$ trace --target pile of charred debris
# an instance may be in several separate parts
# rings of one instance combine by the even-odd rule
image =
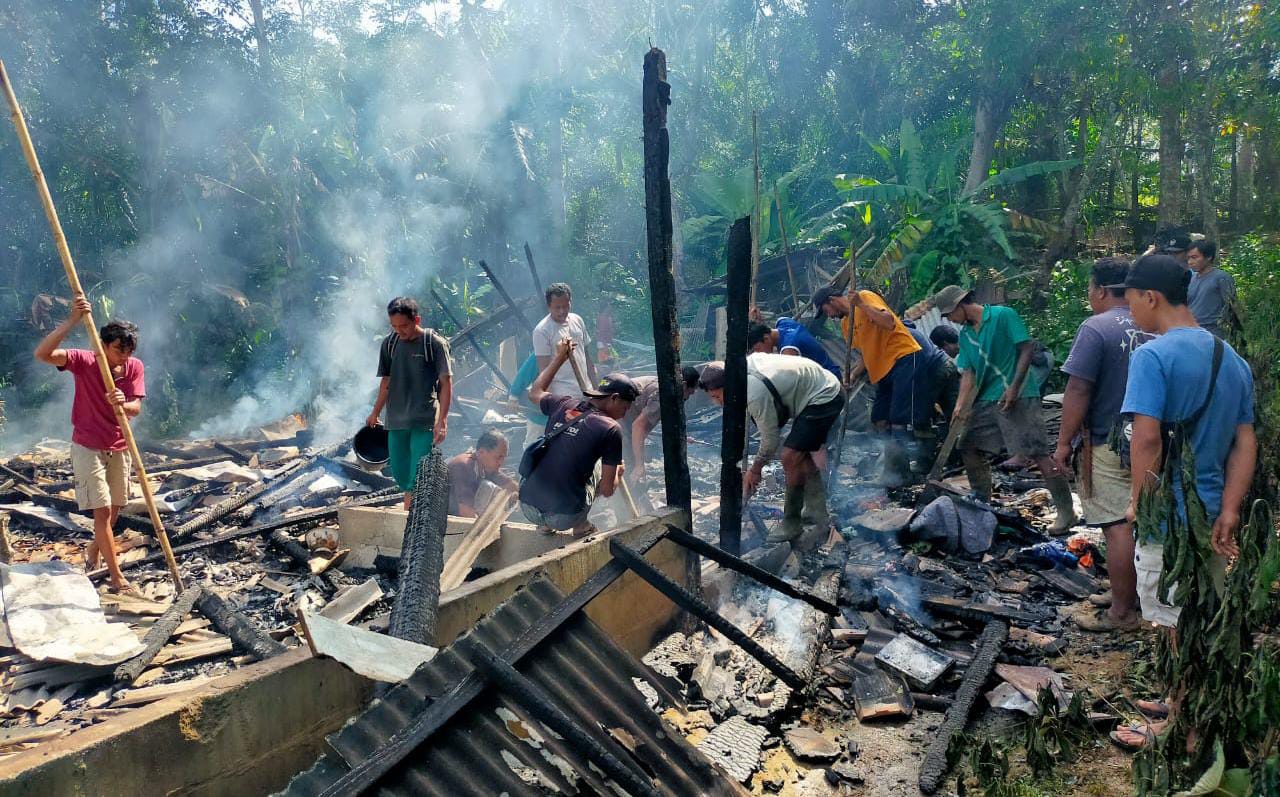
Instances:
[[[333,522],[340,506],[397,504],[401,496],[386,477],[361,470],[338,458],[339,449],[316,450],[300,421],[291,417],[246,439],[145,445],[148,473],[187,587],[178,595],[141,502],[126,507],[117,526],[121,567],[136,591],[117,595],[107,589],[105,569],[84,574],[85,549],[92,536],[92,519],[76,509],[66,442],[48,441],[0,465],[0,529],[3,533],[5,636],[0,642],[0,753],[12,754],[146,704],[189,691],[240,666],[299,645],[298,611],[312,610],[344,623],[386,607],[395,576],[377,572],[344,573],[337,568],[347,553],[337,547]],[[120,650],[134,653],[121,662]]]

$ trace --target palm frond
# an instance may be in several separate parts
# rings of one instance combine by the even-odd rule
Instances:
[[[981,203],[961,203],[957,205],[961,212],[968,216],[984,228],[989,236],[1009,259],[1013,259],[1014,255],[1004,230],[1005,218],[1002,209],[993,204]]]
[[[1059,161],[1039,161],[1003,170],[992,176],[982,183],[972,192],[967,192],[966,195],[981,193],[996,187],[1013,184],[1035,177],[1066,171],[1081,166],[1081,159],[1071,159]]]
[[[888,278],[892,272],[903,267],[903,261],[914,250],[933,228],[933,220],[918,218],[903,223],[895,235],[888,243],[872,267],[871,278],[874,283],[879,283]]]

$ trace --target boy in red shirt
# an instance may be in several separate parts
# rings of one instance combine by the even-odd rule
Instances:
[[[124,436],[113,407],[122,407],[126,416],[133,418],[141,413],[141,400],[145,395],[143,362],[131,356],[138,343],[138,327],[126,321],[113,320],[101,328],[100,335],[114,383],[109,391],[104,384],[95,353],[87,350],[58,348],[65,338],[92,309],[86,298],[78,297],[73,301],[71,316],[44,338],[34,352],[35,358],[72,374],[75,386],[71,420],[73,428],[71,454],[77,503],[82,510],[91,510],[94,518],[94,539],[86,549],[86,564],[90,570],[96,566],[99,554],[105,558],[113,592],[125,592],[133,589],[120,570],[113,535],[113,528],[121,509],[127,504],[129,496],[129,476],[132,465]]]

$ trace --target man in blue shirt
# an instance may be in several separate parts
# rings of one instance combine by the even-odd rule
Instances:
[[[1253,426],[1253,378],[1247,363],[1224,342],[1216,380],[1212,377],[1216,337],[1198,326],[1187,301],[1191,273],[1176,259],[1166,255],[1147,255],[1136,261],[1125,281],[1127,299],[1135,323],[1144,332],[1160,336],[1134,350],[1130,358],[1127,386],[1120,412],[1132,414],[1131,457],[1132,491],[1126,520],[1135,522],[1139,497],[1146,491],[1160,489],[1165,436],[1161,424],[1183,424],[1195,466],[1194,489],[1212,526],[1211,545],[1215,554],[1209,564],[1215,587],[1222,589],[1226,557],[1238,556],[1237,535],[1242,504],[1253,476],[1257,457],[1257,443]],[[1181,609],[1163,602],[1159,587],[1163,564],[1164,543],[1170,526],[1183,534],[1188,527],[1185,497],[1180,478],[1171,485],[1178,515],[1171,524],[1152,530],[1140,529],[1135,558],[1138,591],[1143,617],[1174,634]],[[1147,745],[1163,723],[1153,722],[1145,728],[1131,726],[1113,731],[1112,739],[1126,748]],[[1172,698],[1162,708],[1171,718],[1179,707]]]
[[[821,344],[801,323],[792,318],[783,316],[777,319],[775,328],[771,329],[765,324],[752,324],[748,332],[748,352],[778,353],[786,355],[800,356],[813,360],[840,379],[842,375],[840,366],[835,363]]]
[[[1135,322],[1142,331],[1160,336],[1132,352],[1127,385],[1121,412],[1134,414],[1131,447],[1132,490],[1128,518],[1133,522],[1140,492],[1157,487],[1163,452],[1162,424],[1189,420],[1204,405],[1204,413],[1189,432],[1188,442],[1194,455],[1196,492],[1212,525],[1212,547],[1219,556],[1234,556],[1242,502],[1253,477],[1257,456],[1257,443],[1253,426],[1253,379],[1248,364],[1225,342],[1216,385],[1208,405],[1215,337],[1198,326],[1186,300],[1191,273],[1171,256],[1151,255],[1138,259],[1125,282],[1126,296]],[[1139,593],[1144,619],[1166,627],[1176,627],[1179,609],[1161,601],[1155,590],[1163,564],[1163,541],[1139,540],[1135,554]],[[1179,510],[1186,512],[1179,485],[1174,485]]]

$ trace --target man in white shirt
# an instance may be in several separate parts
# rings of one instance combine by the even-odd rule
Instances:
[[[533,350],[537,360],[538,372],[542,371],[550,364],[560,340],[567,338],[577,345],[573,349],[572,357],[587,380],[589,388],[593,388],[598,380],[594,365],[585,354],[589,350],[587,345],[590,341],[585,324],[581,316],[571,312],[572,295],[570,287],[565,283],[558,282],[547,286],[545,293],[548,314],[537,324],[532,333]],[[560,369],[546,391],[556,395],[577,397],[582,395],[582,388],[578,383],[572,367]]]
[[[755,352],[747,358],[747,412],[761,434],[759,450],[744,478],[744,495],[749,498],[759,486],[763,468],[777,453],[781,442],[781,455],[786,485],[783,521],[769,534],[766,543],[791,542],[801,535],[806,520],[825,531],[830,524],[821,472],[814,462],[812,453],[821,449],[844,404],[839,379],[816,362],[800,357]],[[723,363],[716,362],[705,365],[699,382],[714,402],[723,407],[725,378]],[[780,429],[794,418],[785,441],[781,441]]]

